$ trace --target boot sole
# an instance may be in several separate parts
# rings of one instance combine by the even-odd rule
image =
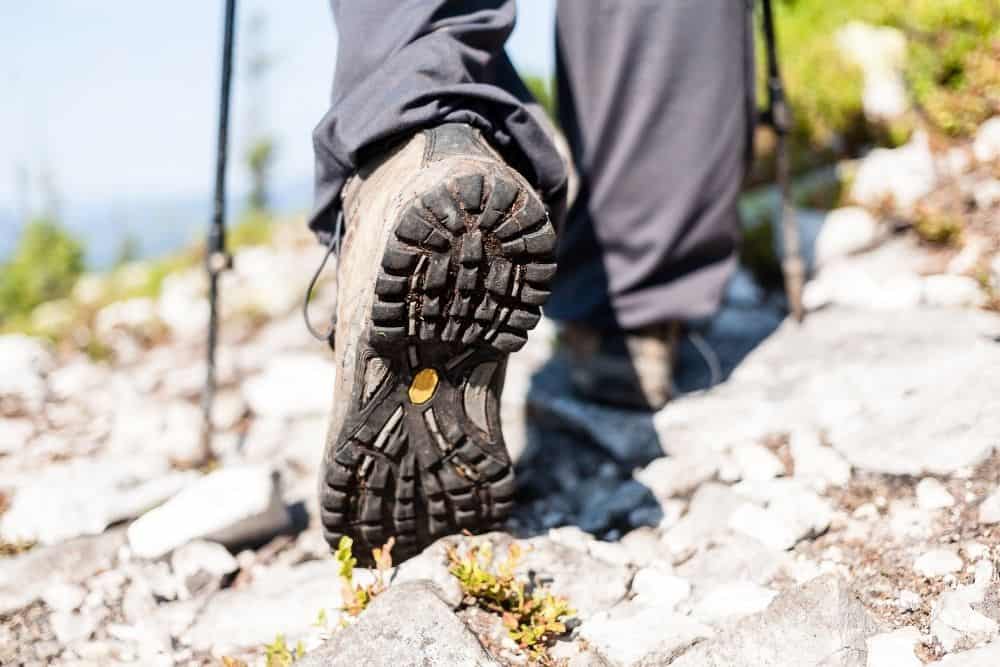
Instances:
[[[554,256],[556,234],[538,197],[502,168],[485,163],[478,172],[448,178],[413,201],[393,225],[376,278],[368,339],[361,344],[351,398],[352,409],[340,432],[321,487],[321,515],[327,540],[335,545],[344,534],[354,539],[356,557],[366,563],[372,550],[394,536],[396,559],[409,557],[439,537],[462,531],[481,532],[498,528],[512,509],[515,489],[513,470],[500,427],[499,400],[507,356],[525,345],[528,331],[538,323],[556,267]]]

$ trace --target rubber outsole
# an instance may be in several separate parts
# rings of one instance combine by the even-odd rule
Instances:
[[[507,355],[525,345],[528,332],[538,323],[556,268],[554,257],[556,233],[538,197],[501,169],[485,165],[481,172],[452,177],[415,199],[394,223],[376,279],[367,344],[359,345],[351,411],[342,427],[321,488],[321,516],[327,540],[335,545],[344,534],[353,538],[355,554],[361,562],[368,562],[371,550],[394,536],[396,560],[411,556],[437,538],[464,530],[479,532],[498,528],[512,509],[515,489],[513,471],[503,440],[499,418],[499,399]]]

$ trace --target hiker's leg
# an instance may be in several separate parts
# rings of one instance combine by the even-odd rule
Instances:
[[[726,282],[735,265],[739,228],[737,197],[744,174],[752,126],[752,32],[747,0],[562,0],[557,12],[557,51],[560,117],[581,176],[581,193],[569,216],[560,244],[560,266],[555,290],[546,312],[558,319],[627,329],[708,315],[718,307]]]
[[[336,209],[337,198],[347,177],[390,140],[404,138],[416,130],[449,122],[467,123],[481,130],[490,143],[548,199],[565,188],[565,168],[544,128],[525,106],[527,95],[502,47],[514,26],[515,0],[429,0],[401,2],[397,0],[331,0],[339,41],[331,107],[315,130],[317,205],[311,225],[316,231],[332,228],[331,204]]]

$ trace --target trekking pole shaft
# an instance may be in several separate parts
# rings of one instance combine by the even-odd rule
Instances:
[[[224,30],[219,107],[213,216],[206,245],[206,268],[209,279],[209,316],[206,361],[206,375],[204,391],[202,397],[202,456],[205,462],[213,460],[212,439],[212,412],[216,387],[216,352],[218,336],[219,318],[218,308],[219,276],[231,264],[225,245],[225,181],[228,147],[229,103],[230,99],[235,19],[235,0],[225,0]]]
[[[796,321],[802,322],[804,318],[802,295],[805,278],[805,267],[801,254],[800,236],[791,189],[791,170],[788,137],[791,126],[791,113],[786,99],[778,61],[776,33],[774,23],[772,0],[763,0],[763,26],[767,64],[767,82],[768,108],[766,119],[773,129],[777,137],[776,152],[776,173],[780,194],[780,216],[783,245],[782,268],[786,293],[792,315]]]

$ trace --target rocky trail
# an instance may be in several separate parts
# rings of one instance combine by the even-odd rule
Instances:
[[[344,599],[338,564],[320,535],[314,491],[334,376],[330,352],[307,335],[295,310],[310,267],[322,252],[298,230],[282,230],[272,245],[242,250],[224,288],[226,325],[220,360],[222,388],[215,415],[217,466],[194,470],[199,438],[204,284],[197,270],[169,277],[158,299],[137,299],[106,306],[97,319],[114,363],[56,353],[39,339],[0,336],[0,665],[218,665],[225,658],[264,665],[277,637],[305,650],[301,665],[527,664],[529,658],[507,634],[499,615],[468,606],[446,550],[489,542],[497,554],[520,544],[516,574],[565,598],[575,613],[548,654],[557,665],[776,665],[1000,665],[1000,314],[987,308],[1000,286],[999,118],[992,120],[971,146],[933,154],[919,135],[904,148],[873,153],[856,168],[855,206],[828,212],[801,212],[814,278],[807,287],[808,316],[803,326],[784,320],[783,296],[762,289],[746,269],[736,274],[719,315],[692,328],[682,345],[677,400],[653,416],[583,403],[570,393],[552,325],[544,321],[526,348],[512,357],[503,406],[507,439],[518,462],[519,504],[504,533],[447,538],[387,572],[389,588],[341,627]],[[960,249],[926,245],[896,217],[874,213],[887,196],[906,197],[928,168],[931,176],[912,204],[956,206],[973,220]],[[330,285],[313,304],[318,313],[331,307]],[[372,573],[358,569],[355,581],[371,581]]]

